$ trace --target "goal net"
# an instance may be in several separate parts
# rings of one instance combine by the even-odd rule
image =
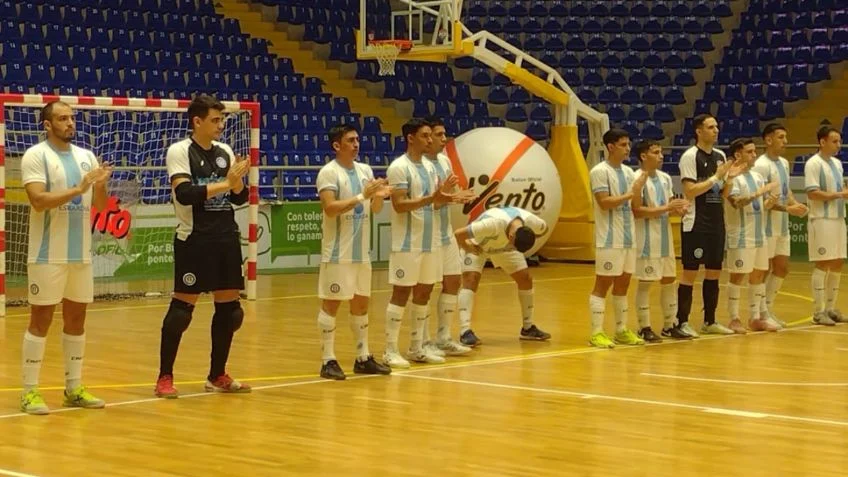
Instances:
[[[114,300],[147,296],[162,296],[172,292],[173,259],[172,245],[176,223],[165,164],[166,151],[171,144],[188,137],[187,100],[159,100],[116,98],[54,97],[35,95],[0,95],[0,159],[4,159],[3,186],[5,201],[0,217],[4,226],[4,240],[0,240],[0,254],[4,254],[0,295],[5,291],[5,303],[0,313],[8,306],[26,306],[28,234],[30,207],[21,180],[21,159],[28,148],[44,140],[43,128],[39,121],[40,109],[49,101],[60,99],[74,107],[76,132],[74,144],[93,151],[101,163],[107,162],[115,167],[109,185],[110,200],[105,210],[92,209],[91,219],[93,268],[95,279],[95,300]],[[225,102],[225,128],[221,140],[231,146],[235,153],[251,157],[250,186],[250,203],[237,210],[242,237],[246,284],[249,299],[255,298],[256,252],[254,231],[258,212],[258,107],[257,103]]]

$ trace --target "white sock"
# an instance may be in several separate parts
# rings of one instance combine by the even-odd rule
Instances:
[[[409,349],[410,353],[420,352],[422,349],[422,339],[424,326],[429,317],[429,305],[419,305],[413,303],[410,307],[413,323],[410,330],[410,344]]]
[[[405,307],[396,305],[389,303],[387,307],[386,316],[386,340],[386,351],[398,353],[398,342],[400,330],[404,314]]]
[[[741,293],[741,286],[732,283],[728,283],[727,287],[728,289],[728,296],[727,300],[728,308],[728,314],[731,320],[739,318],[739,305]],[[753,291],[751,287],[749,287],[749,301],[753,298]]]
[[[650,314],[650,289],[653,282],[639,281],[637,286],[637,290],[635,298],[636,310],[640,328],[650,327],[651,323]]]
[[[767,279],[766,284],[766,310],[772,310],[773,304],[775,299],[778,292],[781,288],[784,280],[784,278],[778,277],[773,274],[770,274]]]
[[[761,283],[756,285],[751,286],[754,290],[755,298],[755,302],[757,306],[755,311],[752,307],[752,315],[757,319],[762,317],[765,311],[760,307],[765,301],[766,287],[765,283]],[[753,313],[756,313],[755,316]]]
[[[661,307],[662,305],[664,323],[663,328],[665,329],[673,327],[675,324],[678,306],[677,301],[677,295],[676,284],[674,282],[661,285]]]
[[[534,289],[526,290],[518,289],[518,296],[522,311],[523,329],[529,329],[533,324],[534,294]]]
[[[359,361],[365,361],[370,354],[368,344],[368,325],[369,319],[367,314],[363,315],[350,315],[350,327],[356,341],[356,356]]]
[[[46,337],[40,337],[33,335],[27,330],[24,335],[22,350],[22,363],[23,385],[26,392],[38,386],[40,373],[46,342]]]
[[[318,318],[318,326],[321,333],[321,341],[322,359],[324,364],[332,360],[335,360],[334,347],[334,340],[336,325],[336,317],[329,315],[323,309],[319,311]]]
[[[589,305],[591,313],[591,326],[592,328],[591,335],[603,332],[603,328],[605,319],[605,314],[606,302],[605,298],[595,296],[590,294],[589,301]]]
[[[826,302],[827,300],[826,309],[829,310],[836,308],[836,304],[838,297],[841,276],[841,272],[830,271],[827,276],[826,281],[826,293],[827,295]]]
[[[469,289],[462,288],[459,292],[458,297],[458,309],[460,325],[460,334],[461,334],[471,329],[471,320],[474,303],[475,292]]]
[[[759,310],[760,301],[760,297],[757,289],[758,285],[750,284],[749,282],[748,288],[749,316],[751,320],[758,320],[760,317]]]
[[[439,298],[437,305],[438,313],[438,318],[437,341],[444,343],[450,340],[451,336],[451,325],[454,320],[457,309],[458,299],[457,295],[442,293]]]
[[[613,295],[613,301],[617,333],[626,329],[627,324],[628,304],[626,295],[622,296]]]
[[[65,361],[65,372],[66,390],[72,391],[81,385],[81,380],[85,346],[85,334],[79,335],[70,335],[63,333],[63,349]]]
[[[429,322],[429,314],[427,318],[424,322],[421,333],[422,339],[425,343],[430,341]]]
[[[827,272],[817,268],[812,271],[811,282],[812,293],[814,300],[815,312],[817,313],[825,311],[825,283]]]

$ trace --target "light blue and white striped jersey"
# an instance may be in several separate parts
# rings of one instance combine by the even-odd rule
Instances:
[[[453,239],[453,234],[450,217],[450,209],[451,205],[445,205],[438,210],[435,217],[436,223],[436,228],[442,246],[449,245]],[[425,156],[434,166],[440,183],[445,181],[453,172],[451,166],[450,160],[443,154],[437,154],[435,159]]]
[[[642,258],[656,258],[673,256],[674,250],[672,231],[668,212],[660,216],[651,218],[635,218],[637,255]],[[647,207],[661,207],[668,204],[674,197],[672,179],[667,173],[657,170],[654,175],[649,177],[642,191],[641,204]],[[646,172],[640,169],[636,171],[635,178],[639,177]]]
[[[441,243],[436,229],[437,225],[434,216],[434,208],[432,203],[410,212],[398,213],[392,206],[391,220],[392,252],[432,252],[439,248]],[[429,195],[435,191],[437,180],[437,174],[432,161],[425,159],[415,162],[405,154],[393,160],[388,169],[387,174],[389,184],[396,189],[408,190],[408,198],[414,199]]]
[[[732,206],[729,201],[725,201],[726,248],[731,249],[758,248],[764,246],[764,224],[765,216],[763,197],[759,197],[750,203],[737,209]],[[757,171],[749,170],[733,179],[731,186],[730,197],[745,196],[751,195],[766,184],[764,178]]]
[[[507,228],[512,221],[518,218],[538,236],[544,235],[547,230],[547,225],[544,220],[530,212],[516,207],[505,207],[501,208],[491,208],[487,210],[471,223],[468,229],[469,238],[485,252],[490,254],[516,250],[507,236]]]
[[[603,210],[595,199],[594,204],[595,234],[595,247],[600,248],[635,248],[634,218],[629,200],[612,209]],[[630,191],[636,176],[633,170],[626,165],[616,168],[604,161],[592,168],[590,172],[590,183],[593,195],[599,192],[606,192],[611,196],[622,196]]]
[[[358,204],[352,209],[333,218],[323,215],[322,228],[322,263],[359,263],[370,262],[370,236],[371,226],[370,222],[371,200],[367,199]],[[339,164],[335,159],[320,169],[316,183],[319,194],[325,190],[333,190],[338,201],[352,198],[363,192],[366,183],[374,179],[372,168],[366,164],[355,162],[353,169],[348,169]]]
[[[90,187],[87,192],[58,207],[39,212],[32,208],[30,212],[28,256],[28,263],[50,263],[54,264],[75,263],[91,263],[91,235],[90,222],[92,190]],[[44,141],[28,149],[23,156],[21,166],[23,184],[36,183],[44,183],[48,193],[66,190],[76,186],[81,182],[84,175],[100,166],[97,159],[91,151],[72,145],[69,152],[56,151],[48,142]]]
[[[843,188],[843,170],[842,163],[836,158],[823,159],[819,154],[815,154],[805,162],[805,188],[806,192],[817,190],[828,192],[841,192]],[[845,218],[845,199],[840,198],[830,201],[808,200],[809,214],[809,219],[824,218]]]
[[[763,154],[756,161],[753,170],[759,173],[764,179],[766,183],[779,182],[779,189],[771,193],[779,195],[777,204],[786,206],[790,192],[789,173],[789,163],[785,158],[781,157],[774,160]],[[766,213],[765,228],[765,237],[780,237],[789,235],[789,216],[788,212],[772,209]]]

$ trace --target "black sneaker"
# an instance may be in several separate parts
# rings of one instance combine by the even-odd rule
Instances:
[[[663,341],[660,337],[656,335],[650,327],[643,327],[637,334],[648,343],[659,343]]]
[[[520,334],[520,340],[526,340],[545,341],[551,338],[551,335],[541,330],[535,325],[531,325],[531,327],[526,329],[522,328]]]
[[[355,360],[353,370],[355,374],[367,374],[372,375],[377,374],[386,375],[391,374],[391,368],[383,364],[376,362],[372,355],[369,355],[365,361]]]
[[[460,337],[460,341],[463,345],[471,347],[475,347],[483,343],[474,333],[473,330],[470,329],[462,333]]]
[[[661,331],[662,336],[671,338],[677,340],[691,340],[692,337],[680,330],[679,326],[673,326],[670,328],[665,328]]]
[[[345,380],[346,377],[339,364],[336,360],[331,360],[324,364],[323,364],[321,368],[320,375],[323,378],[335,380]]]

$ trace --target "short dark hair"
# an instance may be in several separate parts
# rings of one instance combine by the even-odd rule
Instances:
[[[764,139],[768,136],[776,132],[781,130],[786,131],[786,128],[782,124],[776,123],[771,123],[766,125],[762,132],[762,138]]]
[[[839,130],[830,125],[824,125],[818,129],[817,134],[817,139],[820,143],[820,141],[827,138],[832,132],[840,133]]]
[[[746,146],[750,144],[755,144],[754,140],[751,138],[738,138],[731,142],[728,148],[728,152],[727,153],[728,157],[733,157],[736,152],[742,150]]]
[[[536,235],[530,227],[526,226],[521,226],[516,230],[515,235],[514,245],[517,251],[523,253],[531,249],[535,245]]]
[[[402,133],[405,140],[410,135],[415,135],[421,128],[426,127],[430,127],[429,124],[422,119],[417,118],[413,118],[406,122],[402,127]]]
[[[630,138],[629,134],[626,130],[618,128],[612,128],[603,135],[602,139],[605,146],[617,143],[620,139],[625,138]]]
[[[635,149],[636,157],[640,163],[642,160],[641,156],[649,151],[652,147],[657,146],[663,147],[659,141],[651,139],[647,139],[642,141],[637,144]]]
[[[190,128],[193,128],[193,118],[198,117],[204,120],[208,115],[211,108],[222,112],[225,110],[225,106],[217,99],[204,93],[195,97],[190,104],[187,111],[189,118]]]
[[[432,115],[424,117],[424,121],[432,128],[436,128],[434,127],[439,126],[445,127],[445,125],[444,121],[440,118],[436,116]]]
[[[358,132],[354,126],[347,124],[341,124],[334,126],[330,129],[328,134],[330,143],[331,145],[336,142],[340,142],[347,133],[352,132]]]
[[[63,101],[55,100],[48,103],[41,109],[40,116],[41,122],[48,121],[52,120],[53,110],[56,105],[61,105],[65,106],[70,107],[70,105]]]
[[[704,124],[706,120],[710,118],[715,119],[712,115],[708,113],[704,113],[696,116],[693,119],[693,130],[697,130],[699,128]]]

